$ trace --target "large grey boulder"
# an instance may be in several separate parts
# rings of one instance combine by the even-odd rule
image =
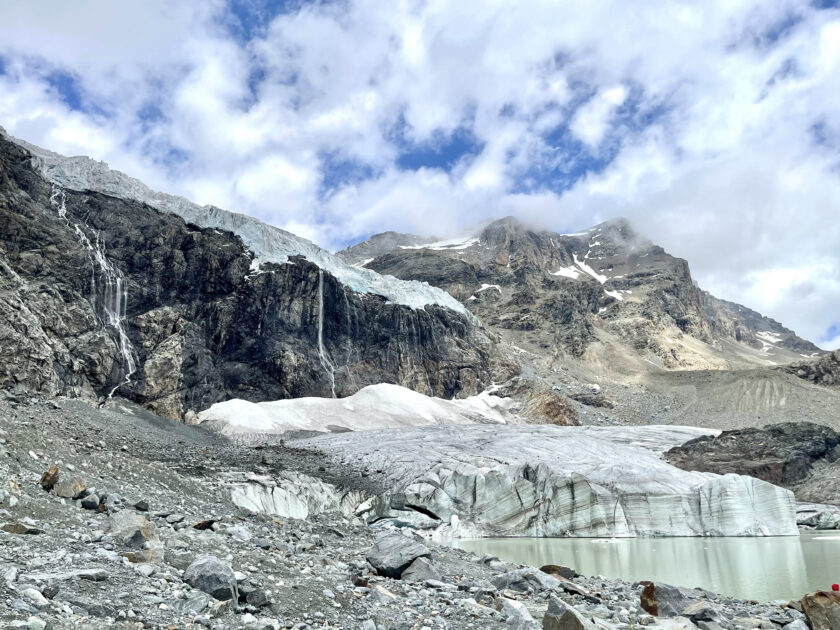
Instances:
[[[233,571],[230,567],[214,556],[210,555],[204,555],[196,559],[185,571],[183,578],[186,583],[210,595],[218,600],[238,600],[238,591],[236,579]]]
[[[408,582],[419,583],[429,580],[441,581],[442,577],[427,558],[423,557],[418,557],[401,573],[401,580]]]
[[[377,571],[381,575],[393,578],[400,578],[405,570],[418,558],[424,557],[428,558],[431,554],[430,550],[424,545],[399,533],[391,533],[379,537],[367,554],[366,559]]]
[[[596,630],[597,626],[591,621],[583,616],[574,608],[566,604],[558,598],[551,596],[548,609],[543,619],[543,630]]]

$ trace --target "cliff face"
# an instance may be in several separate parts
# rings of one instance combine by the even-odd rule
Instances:
[[[332,274],[302,256],[291,256],[286,264],[259,262],[238,236],[226,231],[199,227],[140,202],[94,192],[63,189],[43,179],[28,151],[0,136],[0,388],[95,398],[116,392],[166,416],[177,418],[232,397],[255,401],[305,396],[347,395],[371,383],[397,383],[431,395],[449,397],[477,393],[489,380],[490,341],[470,316],[434,303],[412,308],[371,292],[357,293]]]

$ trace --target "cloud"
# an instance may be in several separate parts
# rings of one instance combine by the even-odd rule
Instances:
[[[834,105],[840,77],[840,10],[804,0],[687,3],[680,0],[632,7],[614,0],[591,0],[584,9],[547,2],[426,1],[260,2],[174,3],[156,0],[130,6],[90,0],[73,3],[55,1],[47,4],[7,3],[0,6],[0,120],[11,133],[60,152],[90,154],[159,188],[287,226],[331,249],[386,229],[445,234],[459,232],[486,218],[508,214],[560,231],[572,231],[616,215],[628,216],[649,237],[689,261],[702,287],[768,314],[810,338],[824,340],[840,305],[840,111]]]

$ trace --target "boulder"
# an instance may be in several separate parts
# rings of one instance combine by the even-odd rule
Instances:
[[[428,559],[424,557],[418,557],[403,571],[400,579],[407,582],[420,583],[429,580],[441,581],[441,576]]]
[[[84,495],[86,488],[80,477],[73,477],[59,482],[53,487],[56,495],[63,498],[76,499],[80,498]]]
[[[503,616],[508,627],[514,630],[529,630],[537,627],[535,621],[527,608],[522,602],[502,597],[498,601],[497,606],[499,611]]]
[[[644,586],[641,596],[641,607],[651,615],[663,617],[671,617],[680,615],[686,609],[697,599],[695,591],[657,582],[644,581],[640,583]]]
[[[185,582],[221,601],[228,600],[238,601],[238,591],[236,578],[232,569],[213,555],[204,555],[197,558],[186,570],[183,577]]]
[[[804,613],[812,630],[840,630],[840,592],[818,591],[804,595],[801,602]]]
[[[555,578],[539,570],[531,568],[526,568],[510,571],[495,577],[491,580],[493,584],[497,589],[502,590],[508,589],[520,593],[534,593],[546,590],[550,590],[559,586],[560,582]]]
[[[399,533],[391,533],[379,537],[367,554],[366,559],[376,570],[381,575],[393,578],[400,578],[403,572],[418,558],[423,557],[428,558],[431,554],[430,550],[424,545]]]
[[[566,604],[557,597],[552,596],[549,601],[549,607],[543,619],[543,630],[596,630],[597,626],[591,621],[583,616],[574,608]]]
[[[59,482],[59,470],[57,466],[52,466],[41,476],[40,484],[43,489],[48,492]]]
[[[120,511],[111,514],[109,521],[109,533],[123,546],[136,551],[125,555],[133,562],[157,562],[163,560],[163,549],[154,524],[141,514],[131,511]]]

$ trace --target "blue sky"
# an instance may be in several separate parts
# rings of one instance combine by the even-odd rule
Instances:
[[[13,134],[61,153],[92,155],[163,190],[253,215],[335,250],[384,229],[453,236],[483,220],[511,214],[533,224],[562,231],[579,229],[616,215],[627,216],[645,235],[688,261],[704,289],[764,312],[825,345],[840,345],[836,313],[840,312],[840,112],[840,10],[836,2],[799,0],[694,2],[673,0],[631,6],[616,0],[591,0],[585,6],[538,2],[337,0],[333,2],[217,0],[175,3],[156,0],[130,5],[91,0],[68,3],[57,1],[0,4],[0,124]]]

